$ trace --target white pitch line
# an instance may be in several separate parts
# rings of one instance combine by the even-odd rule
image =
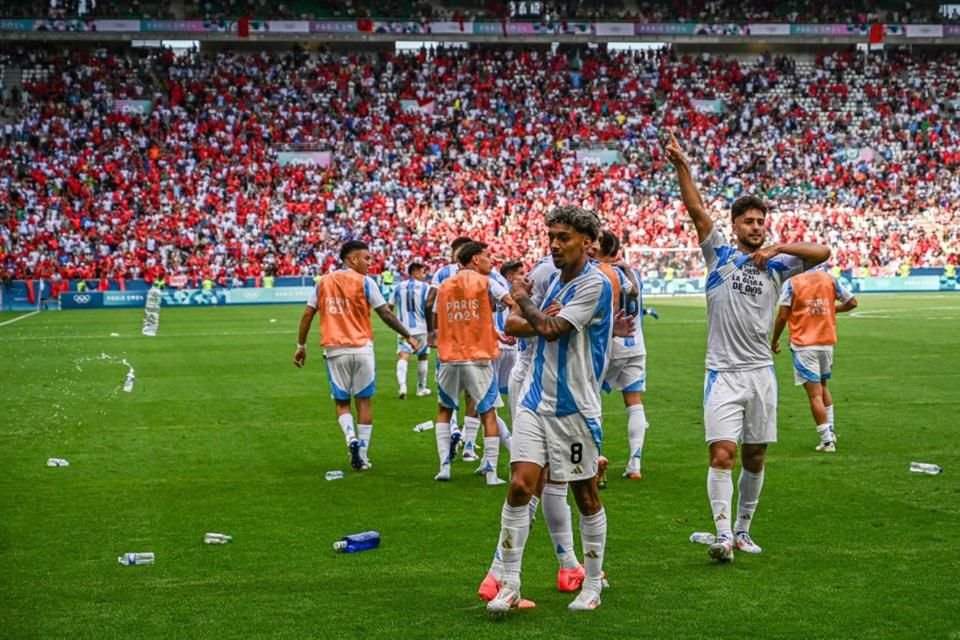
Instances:
[[[40,312],[37,310],[4,322],[0,323],[0,327],[12,324],[26,318],[30,317]]]

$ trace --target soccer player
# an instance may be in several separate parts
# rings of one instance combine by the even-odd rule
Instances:
[[[439,286],[448,278],[459,272],[460,265],[457,259],[459,250],[466,244],[473,241],[469,236],[459,236],[451,242],[451,262],[438,270],[431,279],[426,305],[427,310],[428,342],[432,345],[436,344],[436,327],[432,325],[435,302]],[[451,436],[464,446],[463,461],[474,461],[478,459],[474,451],[474,442],[480,426],[480,420],[477,415],[474,399],[465,395],[465,409],[463,417],[464,432],[462,437],[456,421],[458,412],[454,411],[451,417]]]
[[[453,410],[457,409],[461,390],[476,400],[476,407],[484,428],[484,462],[487,486],[493,486],[506,483],[496,475],[499,456],[499,439],[494,404],[498,396],[498,385],[492,364],[500,353],[493,318],[495,304],[502,303],[512,307],[513,303],[507,290],[489,276],[492,266],[486,243],[468,242],[458,250],[459,271],[439,285],[434,312],[438,343],[439,367],[437,374],[439,404],[436,422],[436,438],[440,468],[435,480],[446,481],[450,479],[450,463],[455,455],[456,439],[451,437],[449,421]]]
[[[597,257],[600,262],[621,272],[630,278],[632,299],[623,301],[623,307],[632,307],[632,302],[636,299],[636,313],[632,316],[635,322],[634,335],[628,338],[614,338],[611,350],[610,361],[604,383],[605,390],[615,389],[621,391],[628,418],[628,441],[630,449],[630,456],[623,477],[638,480],[642,478],[641,462],[646,430],[649,426],[646,420],[643,402],[646,379],[646,353],[642,327],[642,314],[641,282],[635,271],[625,263],[618,259],[621,247],[619,239],[611,232],[604,230],[601,235]]]
[[[730,246],[715,226],[694,183],[688,162],[672,131],[665,152],[676,170],[683,202],[695,227],[708,272],[706,291],[708,327],[704,403],[705,439],[709,447],[707,491],[717,531],[717,541],[708,548],[711,557],[721,562],[732,561],[734,546],[747,553],[761,553],[761,548],[752,541],[749,532],[763,483],[765,454],[769,443],[777,441],[777,386],[769,338],[780,287],[787,279],[830,258],[830,248],[812,243],[765,244],[767,207],[758,197],[744,196],[733,202],[731,209],[732,230],[736,243]],[[742,466],[735,529],[731,529],[732,473],[740,441]]]
[[[375,390],[375,363],[370,309],[374,309],[384,323],[401,336],[415,353],[420,349],[420,344],[390,310],[374,280],[367,275],[371,259],[367,244],[353,239],[342,244],[339,256],[344,268],[322,277],[311,294],[300,321],[294,364],[303,368],[307,357],[306,342],[314,316],[320,314],[321,343],[324,348],[328,378],[335,402],[337,417],[351,456],[351,464],[354,469],[365,470],[372,468],[368,455],[372,431],[372,400]],[[357,411],[357,429],[351,411],[351,397],[355,403]]]
[[[427,342],[426,303],[429,287],[426,281],[426,270],[423,264],[415,262],[408,267],[409,278],[395,287],[391,306],[403,324],[422,346],[416,353],[418,361],[416,396],[425,396],[430,394],[430,389],[426,387],[428,369],[429,349]],[[399,389],[399,399],[405,399],[407,392],[407,374],[409,357],[413,353],[404,339],[400,336],[398,343],[396,372]]]
[[[826,385],[831,376],[834,346],[837,342],[836,314],[857,308],[857,301],[853,294],[834,277],[821,269],[794,276],[787,282],[779,298],[780,309],[775,322],[771,345],[773,353],[780,353],[779,339],[788,322],[790,329],[790,347],[793,357],[795,380],[796,385],[803,385],[808,396],[811,410],[821,443],[814,449],[819,452],[836,452],[833,399]]]
[[[606,364],[606,349],[612,335],[614,321],[611,282],[589,263],[588,250],[599,234],[599,222],[595,214],[578,207],[564,206],[551,210],[546,217],[552,258],[559,272],[551,278],[546,296],[538,305],[530,299],[531,284],[527,279],[514,282],[511,291],[517,306],[508,321],[508,333],[536,338],[529,347],[535,349],[531,370],[523,382],[514,428],[510,487],[502,511],[498,554],[503,566],[503,582],[498,594],[486,604],[489,612],[504,613],[520,603],[520,577],[522,556],[529,530],[529,502],[536,489],[543,468],[549,463],[551,478],[570,483],[581,515],[581,530],[586,576],[580,593],[570,605],[571,610],[589,610],[599,607],[607,520],[598,492],[596,481],[600,444],[602,440],[600,386]],[[560,307],[555,316],[544,313],[556,302]]]

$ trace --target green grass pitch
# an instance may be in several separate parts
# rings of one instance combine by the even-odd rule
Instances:
[[[379,375],[370,473],[353,473],[336,423],[314,327],[306,370],[292,366],[299,306],[163,310],[158,338],[141,337],[139,310],[43,313],[0,328],[0,637],[5,638],[761,638],[960,638],[960,423],[960,295],[861,296],[857,313],[840,319],[834,382],[839,453],[815,454],[816,436],[802,390],[793,386],[789,354],[780,354],[780,442],[770,450],[766,483],[752,534],[765,551],[759,558],[739,553],[733,566],[712,565],[703,546],[689,544],[688,535],[711,526],[705,491],[706,457],[701,421],[705,320],[702,299],[650,300],[663,319],[648,322],[648,431],[642,482],[625,482],[626,420],[618,396],[606,398],[605,452],[611,459],[610,487],[602,493],[610,521],[605,569],[611,584],[598,611],[582,615],[565,610],[572,596],[555,591],[556,563],[541,516],[533,528],[524,560],[523,594],[539,606],[493,620],[474,594],[493,553],[505,488],[487,489],[468,463],[456,462],[451,483],[437,484],[433,432],[413,433],[414,423],[434,418],[436,396],[397,400],[394,369],[395,338],[375,318]],[[342,534],[379,529],[381,549],[339,556],[330,547]],[[156,565],[124,568],[115,559],[125,551],[154,551]],[[907,472],[911,460],[940,463],[946,473],[930,477]],[[205,546],[201,538],[207,530],[233,534],[232,545]],[[135,391],[123,394],[124,357],[137,369]],[[327,483],[324,471],[343,468],[347,478]],[[68,468],[46,468],[47,457],[68,458]]]

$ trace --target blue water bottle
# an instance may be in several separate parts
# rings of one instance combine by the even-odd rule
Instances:
[[[349,553],[357,552],[375,548],[379,546],[380,542],[380,534],[374,530],[361,533],[345,536],[333,544],[334,550]]]

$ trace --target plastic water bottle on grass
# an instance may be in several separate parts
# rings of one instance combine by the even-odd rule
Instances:
[[[207,544],[225,544],[233,542],[233,537],[222,533],[206,533],[204,537],[204,542]]]
[[[325,473],[325,480],[330,481],[342,479],[344,478],[344,472],[340,470],[332,470]]]
[[[910,467],[910,471],[916,473],[922,473],[930,475],[936,475],[943,472],[943,468],[938,465],[930,463],[911,462]]]
[[[130,370],[127,374],[124,381],[123,387],[123,391],[129,393],[133,391],[135,382],[135,374],[133,370]]]
[[[159,288],[153,287],[148,292],[146,299],[144,317],[143,321],[142,334],[148,336],[156,336],[158,331],[160,310],[162,298],[162,294]]]
[[[126,566],[145,565],[154,564],[155,558],[155,554],[152,552],[129,552],[117,558],[119,563]]]
[[[350,553],[373,549],[379,546],[380,542],[380,536],[378,532],[374,531],[369,531],[361,533],[345,536],[333,544],[334,550],[346,553]]]
[[[694,532],[690,537],[690,543],[704,544],[708,545],[713,544],[716,540],[715,534],[708,532]]]

